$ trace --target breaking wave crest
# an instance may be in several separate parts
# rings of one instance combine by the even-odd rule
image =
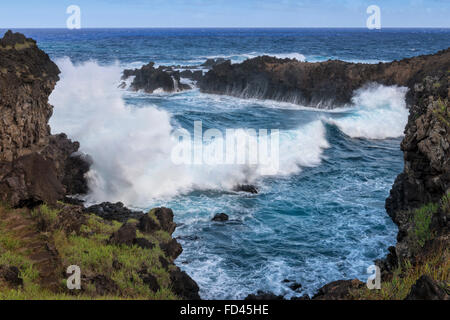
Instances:
[[[171,155],[178,139],[174,135],[174,123],[170,113],[150,104],[139,108],[125,104],[123,97],[124,92],[116,87],[122,71],[119,65],[101,66],[92,60],[75,66],[68,58],[56,61],[62,72],[61,78],[50,98],[50,102],[54,105],[54,113],[50,121],[53,132],[64,132],[81,143],[81,151],[92,156],[94,163],[88,176],[91,191],[87,201],[119,201],[138,206],[146,206],[151,199],[170,197],[197,189],[230,189],[240,183],[252,183],[263,175],[258,166],[242,165],[176,165],[171,160]],[[295,130],[280,132],[280,175],[286,175],[299,172],[302,167],[320,165],[323,150],[328,147],[323,122],[319,120]]]

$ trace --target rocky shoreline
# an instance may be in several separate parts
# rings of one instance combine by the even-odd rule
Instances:
[[[241,63],[234,64],[229,60],[220,59],[216,60],[209,60],[200,66],[194,67],[172,66],[161,66],[155,70],[153,62],[137,70],[125,70],[123,76],[124,80],[134,75],[135,77],[129,89],[153,93],[157,88],[167,92],[174,92],[188,90],[192,87],[180,82],[181,77],[194,81],[202,93],[234,96],[246,99],[251,98],[292,103],[306,106],[324,108],[335,108],[351,103],[354,92],[359,89],[374,83],[390,86],[394,85],[407,87],[411,90],[407,95],[407,103],[411,105],[414,101],[413,90],[415,85],[420,82],[427,76],[442,76],[450,66],[450,48],[430,55],[426,55],[385,63],[372,64],[352,63],[336,60],[312,63],[308,62],[301,62],[294,59],[283,59],[267,56],[262,56],[247,60]],[[195,70],[197,67],[204,71]]]
[[[64,269],[74,256],[82,260],[89,272],[81,279],[88,289],[81,293],[83,299],[96,297],[200,299],[198,285],[173,262],[182,252],[181,245],[172,236],[176,227],[171,209],[156,208],[147,213],[130,211],[122,204],[103,203],[86,208],[71,196],[89,192],[85,176],[93,162],[90,157],[79,152],[80,143],[71,141],[65,134],[51,135],[48,123],[54,109],[47,101],[59,78],[59,69],[37,45],[35,41],[20,34],[8,31],[0,41],[0,110],[3,118],[0,127],[0,215],[3,222],[1,231],[10,237],[11,248],[5,253],[14,254],[14,243],[23,243],[36,254],[22,255],[14,261],[29,261],[19,266],[0,258],[0,288],[11,292],[37,285],[55,295],[63,293]],[[389,256],[375,263],[382,269],[383,286],[391,281],[413,281],[402,296],[391,296],[412,299],[449,299],[447,273],[437,280],[420,268],[436,257],[444,260],[444,269],[449,259],[450,183],[450,125],[449,96],[450,48],[435,54],[373,65],[347,63],[340,61],[313,63],[263,56],[235,65],[226,60],[210,60],[200,67],[208,72],[176,66],[155,68],[153,62],[140,69],[124,70],[123,81],[133,77],[130,89],[154,93],[159,88],[168,93],[191,89],[180,80],[186,78],[196,82],[202,92],[283,101],[313,106],[330,107],[349,103],[355,90],[374,82],[386,85],[408,86],[407,98],[410,114],[401,148],[404,153],[405,169],[397,178],[386,203],[386,211],[399,228],[398,245],[389,249]],[[373,298],[360,280],[341,280],[323,286],[312,299],[335,300]],[[40,273],[35,279],[23,276],[28,263],[35,263]],[[284,298],[265,292],[248,296],[249,300],[280,299]],[[236,191],[258,193],[254,186],[236,186]],[[92,251],[102,257],[101,250],[115,253],[104,256],[105,261],[95,261]],[[128,263],[130,251],[146,259]],[[215,217],[216,221],[225,221],[228,217],[224,214]],[[26,236],[9,230],[29,230]],[[411,268],[418,271],[408,279]],[[294,299],[309,300],[308,295]],[[128,286],[135,288],[120,292]],[[298,289],[302,284],[291,284]]]
[[[69,196],[87,194],[88,185],[85,175],[89,170],[92,163],[90,157],[79,152],[80,143],[71,141],[65,134],[51,135],[48,121],[51,117],[53,108],[47,101],[59,78],[59,69],[42,50],[38,48],[35,41],[21,34],[8,31],[0,41],[0,109],[2,116],[0,128],[0,212],[2,223],[0,233],[13,243],[22,243],[18,250],[32,248],[38,255],[32,253],[17,255],[6,248],[0,248],[1,256],[14,256],[14,261],[27,261],[40,271],[38,277],[32,281],[23,275],[26,264],[14,266],[12,261],[0,259],[0,292],[15,292],[21,288],[25,291],[37,285],[41,287],[41,291],[61,298],[70,291],[61,284],[67,276],[63,270],[70,264],[83,264],[82,286],[88,288],[79,293],[84,298],[100,298],[105,296],[119,298],[155,298],[159,297],[195,300],[200,299],[197,284],[174,264],[174,260],[182,253],[181,245],[172,237],[176,227],[171,209],[157,208],[148,213],[131,211],[120,204],[105,203],[85,208],[82,203]],[[116,256],[104,257],[116,260],[96,261],[96,267],[86,263],[90,252],[98,248],[117,252]],[[129,266],[130,261],[119,261],[121,256],[130,250],[149,258],[156,256],[156,260],[142,261],[142,265]],[[119,280],[129,281],[128,286],[135,287],[135,292],[121,293]],[[72,256],[80,248],[75,241],[81,241],[94,246]],[[19,232],[8,233],[10,228],[20,230],[29,230],[25,237]],[[124,278],[127,273],[131,278]]]

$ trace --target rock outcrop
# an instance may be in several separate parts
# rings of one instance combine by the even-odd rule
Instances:
[[[67,194],[87,193],[87,185],[84,175],[89,169],[90,164],[82,155],[75,155],[79,147],[79,143],[70,141],[64,134],[51,136],[48,121],[52,114],[52,107],[48,102],[48,98],[59,78],[59,69],[50,59],[47,54],[38,48],[35,41],[21,34],[8,31],[0,41],[0,112],[1,116],[0,135],[0,200],[4,201],[15,207],[27,206],[31,207],[43,203],[54,203],[62,198]]]
[[[318,291],[312,298],[314,300],[351,300],[351,290],[357,290],[365,286],[365,284],[355,278],[354,280],[341,280],[329,283],[320,289]]]
[[[420,277],[417,281],[412,287],[410,292],[406,298],[406,300],[450,300],[450,295],[445,291],[446,284],[440,284],[435,281],[428,276],[424,276]]]
[[[0,41],[0,109],[1,113],[0,140],[0,161],[6,161],[10,162],[22,156],[35,152],[48,145],[50,134],[50,128],[47,123],[52,114],[52,107],[48,102],[48,98],[59,78],[59,69],[44,52],[38,48],[35,41],[20,34],[8,31]]]
[[[222,94],[246,98],[268,99],[305,105],[309,106],[329,108],[349,103],[355,90],[373,82],[386,85],[392,85],[405,86],[411,88],[426,76],[438,74],[450,67],[450,48],[432,55],[421,56],[388,63],[371,64],[351,63],[336,60],[316,63],[302,62],[289,59],[279,59],[274,57],[264,56],[251,59],[239,64],[232,64],[228,61],[216,65],[197,83],[203,93]]]
[[[405,165],[404,170],[397,178],[386,202],[386,208],[388,213],[399,228],[398,241],[395,252],[398,262],[406,259],[413,261],[417,259],[417,253],[412,243],[417,240],[413,237],[414,221],[414,210],[430,203],[439,204],[444,195],[450,193],[450,114],[448,94],[450,89],[448,72],[440,77],[426,77],[415,85],[411,92],[414,102],[411,106],[409,119],[401,146],[404,156]],[[434,240],[438,240],[442,237],[448,237],[450,228],[450,208],[442,209],[437,208],[431,217],[429,233],[434,235]]]
[[[192,89],[189,85],[181,83],[180,78],[180,72],[174,70],[170,67],[165,67],[161,66],[157,68],[153,67],[155,63],[151,62],[139,69],[129,70],[124,70],[122,80],[125,80],[131,77],[134,77],[129,89],[136,91],[142,90],[148,93],[153,93],[159,89],[169,93]]]

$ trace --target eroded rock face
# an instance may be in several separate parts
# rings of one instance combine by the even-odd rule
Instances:
[[[386,202],[386,208],[388,213],[399,228],[398,241],[395,252],[400,261],[407,259],[413,261],[418,257],[413,247],[414,239],[410,238],[411,231],[414,226],[412,222],[413,210],[429,203],[439,203],[442,197],[450,191],[450,114],[448,97],[449,89],[449,76],[445,74],[439,77],[427,77],[415,85],[411,93],[414,99],[401,148],[404,153],[405,166],[403,171],[397,178]],[[446,210],[440,210],[433,216],[430,228],[436,239],[449,234],[450,211]]]
[[[450,48],[433,55],[422,56],[386,63],[372,64],[350,63],[339,61],[330,61],[315,63],[301,62],[289,59],[281,59],[265,56],[247,60],[239,64],[232,64],[228,61],[214,66],[198,83],[201,91],[205,93],[223,94],[246,98],[268,99],[306,105],[325,107],[333,107],[342,105],[350,102],[354,91],[374,81],[380,84],[404,86],[411,88],[426,75],[433,75],[449,68],[450,64]]]
[[[191,278],[183,271],[178,268],[170,273],[170,277],[172,284],[172,286],[174,293],[184,300],[200,300],[199,292],[199,288],[195,281]]]
[[[59,69],[42,50],[38,48],[35,41],[21,34],[8,31],[0,41],[0,199],[16,207],[24,206],[31,207],[43,203],[53,204],[68,194],[87,193],[87,185],[84,175],[89,169],[90,163],[83,158],[74,156],[79,147],[79,143],[70,141],[64,134],[51,136],[48,121],[52,114],[52,107],[48,102],[48,98],[59,78]]]
[[[53,162],[36,153],[33,153],[28,155],[20,157],[12,162],[7,162],[0,165],[0,199],[10,204],[14,207],[25,207],[32,208],[43,203],[54,204],[64,197],[65,191],[64,187],[58,179],[55,166]]]
[[[34,40],[27,38],[21,34],[8,31],[0,41],[0,112],[1,116],[0,135],[0,161],[12,161],[21,156],[32,153],[47,145],[50,134],[50,129],[48,121],[52,114],[52,107],[48,102],[48,98],[59,78],[59,69],[44,52],[39,49]]]

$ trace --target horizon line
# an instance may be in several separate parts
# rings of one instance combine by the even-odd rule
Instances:
[[[81,31],[85,29],[89,29],[93,30],[98,29],[366,29],[370,31],[381,31],[384,29],[450,29],[450,26],[446,27],[427,26],[405,27],[399,27],[391,26],[383,27],[380,29],[371,30],[366,27],[335,27],[337,26],[329,27],[268,27],[223,27],[219,26],[215,27],[154,27],[83,27],[79,29],[69,29],[66,27],[6,27],[0,26],[0,29],[43,29],[60,30]]]

